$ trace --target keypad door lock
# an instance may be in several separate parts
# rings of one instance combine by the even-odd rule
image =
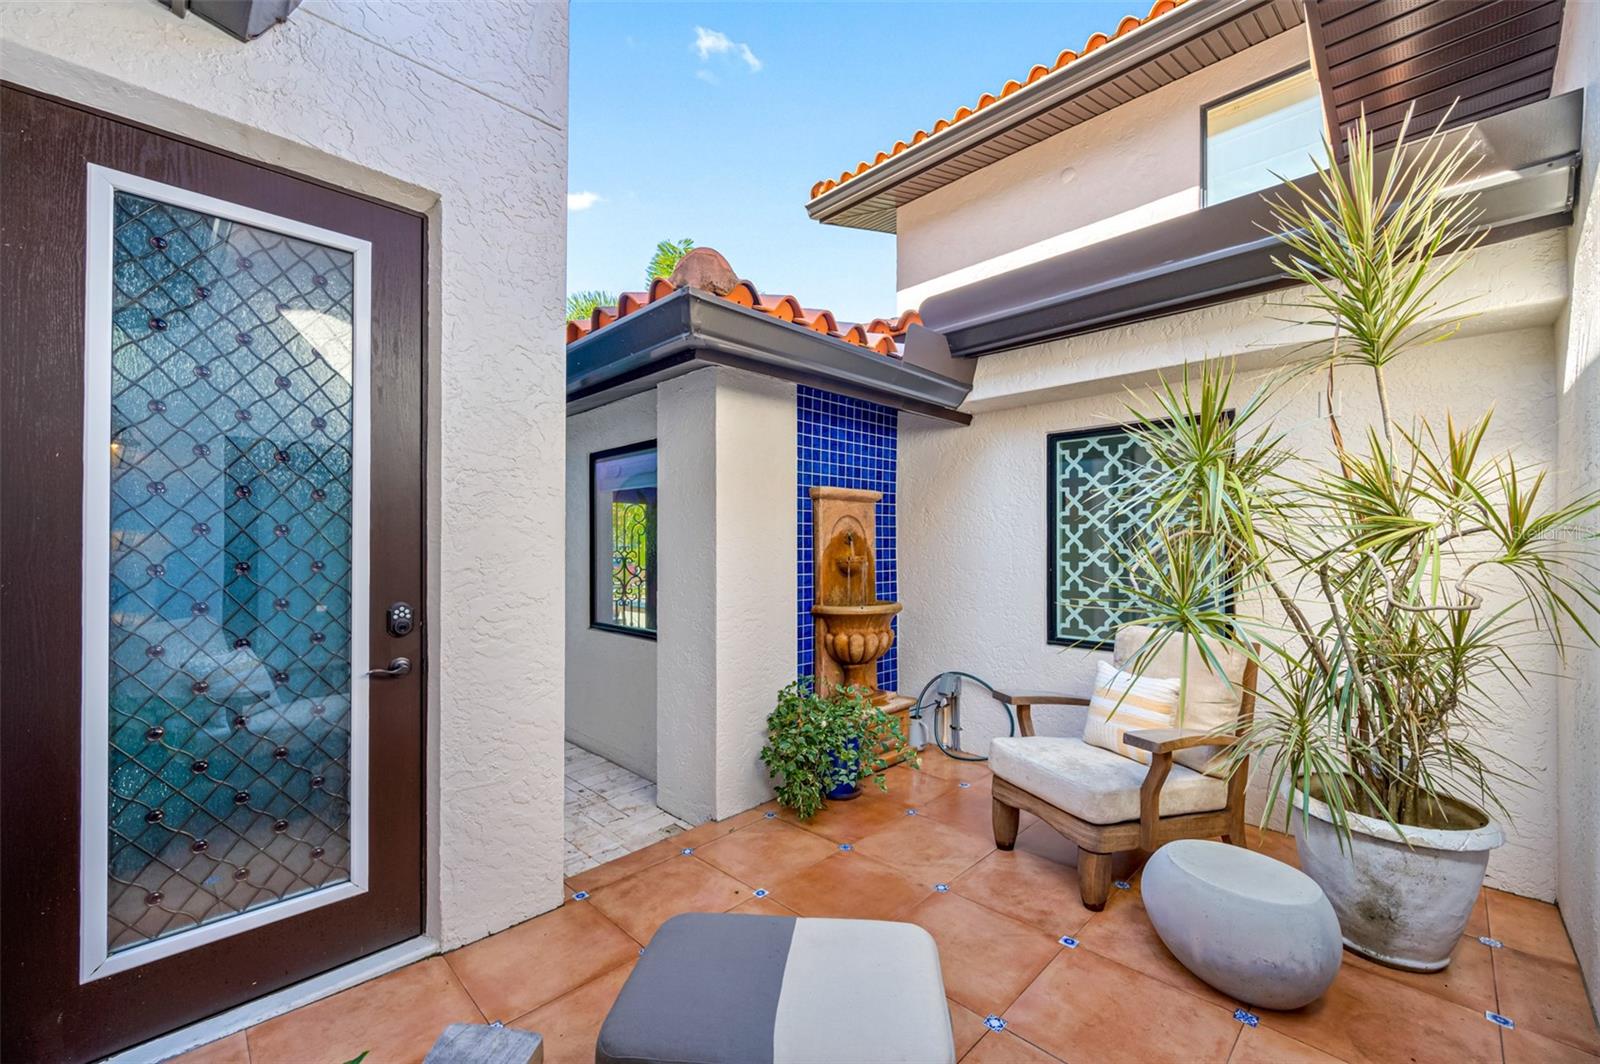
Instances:
[[[386,627],[389,634],[395,637],[402,637],[408,635],[415,628],[415,616],[412,608],[407,602],[397,602],[389,607],[386,614]]]

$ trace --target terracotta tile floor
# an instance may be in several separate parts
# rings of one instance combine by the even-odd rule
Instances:
[[[1013,853],[995,851],[989,832],[989,776],[982,766],[954,765],[933,754],[920,777],[901,767],[891,772],[891,792],[835,805],[804,826],[769,806],[693,829],[567,879],[570,898],[563,907],[442,957],[430,958],[189,1054],[190,1061],[262,1064],[346,1061],[369,1049],[368,1064],[420,1060],[444,1025],[459,1020],[497,1020],[545,1034],[549,1064],[592,1061],[596,1032],[644,944],[664,919],[680,911],[725,911],[902,919],[925,926],[939,943],[958,1053],[964,1064],[1077,1061],[1232,1061],[1582,1062],[1600,1064],[1600,1040],[1570,945],[1555,907],[1487,889],[1449,970],[1430,977],[1396,972],[1346,954],[1340,975],[1324,999],[1297,1012],[1247,1011],[1191,976],[1163,947],[1144,915],[1136,867],[1128,866],[1104,913],[1090,913],[1079,904],[1071,849],[1040,822],[1026,826]],[[1293,864],[1293,839],[1251,831],[1255,848]],[[1490,1011],[1511,1017],[1516,1027],[1505,1031],[1485,1016]],[[872,960],[862,958],[862,978],[871,978]]]

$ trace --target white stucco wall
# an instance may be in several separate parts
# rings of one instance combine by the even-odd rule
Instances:
[[[1051,646],[1046,641],[1046,434],[1130,420],[1127,391],[1171,359],[1284,354],[1308,337],[1271,319],[1282,314],[1256,299],[982,359],[979,364],[979,401],[973,424],[963,430],[907,418],[901,429],[899,502],[907,518],[900,524],[902,689],[916,690],[939,670],[971,671],[1000,687],[1086,692],[1099,653]],[[1491,403],[1496,412],[1491,444],[1536,463],[1555,457],[1555,351],[1553,323],[1561,302],[1546,298],[1545,285],[1561,288],[1560,232],[1482,250],[1456,279],[1466,289],[1485,289],[1498,277],[1503,298],[1482,305],[1476,333],[1419,353],[1390,376],[1396,410],[1476,416]],[[1530,771],[1529,786],[1506,794],[1516,822],[1490,864],[1492,884],[1549,900],[1556,887],[1556,720],[1553,652],[1527,658],[1532,684],[1524,696],[1507,692],[1490,743]],[[1301,388],[1277,419],[1306,454],[1327,453],[1324,422],[1317,418],[1316,385]],[[1003,711],[971,686],[964,704],[967,748],[980,752],[1005,728]],[[1350,369],[1340,376],[1341,422],[1348,439],[1376,412],[1369,382]],[[1081,726],[1081,717],[1041,709],[1042,730],[1064,735]],[[1245,396],[1258,371],[1241,375],[1236,396]],[[1118,377],[1117,365],[1133,365],[1135,374]]]
[[[0,67],[15,82],[428,214],[430,580],[429,925],[446,948],[470,941],[558,904],[561,898],[564,361],[561,336],[565,246],[567,12],[564,5],[502,3],[460,4],[312,0],[256,42],[239,43],[195,16],[180,20],[157,3],[84,2],[0,6]]]
[[[758,759],[775,693],[794,677],[795,515],[796,422],[794,385],[718,366],[661,383],[657,390],[658,473],[664,494],[658,525],[662,545],[671,544],[671,563],[662,566],[658,612],[657,802],[670,813],[694,822],[724,818],[766,800],[772,791]]]
[[[591,627],[590,456],[596,452],[651,440],[656,437],[656,398],[653,389],[567,419],[566,490],[566,739],[652,780],[656,779],[656,643],[652,640]],[[662,508],[679,508],[667,484],[657,490]],[[658,559],[666,569],[674,564],[668,544],[658,544]]]
[[[916,307],[933,294],[1195,210],[1201,207],[1201,109],[1219,98],[1309,61],[1306,33],[1291,30],[1005,158],[900,207],[897,212],[897,308]]]
[[[1600,489],[1600,202],[1597,198],[1600,152],[1600,4],[1568,3],[1554,91],[1582,88],[1585,93],[1582,184],[1573,226],[1568,232],[1572,298],[1556,329],[1560,360],[1560,487],[1565,500]],[[1600,650],[1590,647],[1574,651],[1561,683],[1559,747],[1560,754],[1559,859],[1558,902],[1568,931],[1584,970],[1592,1004],[1600,1012]]]

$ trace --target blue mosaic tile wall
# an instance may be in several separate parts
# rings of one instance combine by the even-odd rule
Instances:
[[[874,490],[884,495],[877,507],[874,534],[877,559],[876,594],[880,601],[898,601],[896,551],[897,410],[885,406],[803,386],[797,389],[797,605],[798,675],[813,675],[814,653],[811,607],[814,597],[811,487],[836,486]],[[879,660],[878,685],[887,691],[898,687],[898,644]]]

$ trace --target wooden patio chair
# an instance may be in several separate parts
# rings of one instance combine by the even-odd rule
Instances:
[[[1093,912],[1104,908],[1113,880],[1113,854],[1138,850],[1152,852],[1165,843],[1180,838],[1220,838],[1234,845],[1247,846],[1244,830],[1248,759],[1225,778],[1201,771],[1209,760],[1233,745],[1248,729],[1254,708],[1257,668],[1255,661],[1245,661],[1237,684],[1238,708],[1231,737],[1211,729],[1175,728],[1128,732],[1122,741],[1151,755],[1149,766],[1075,738],[1040,737],[1035,734],[1032,711],[1035,706],[1089,706],[1088,698],[1050,694],[1010,694],[996,691],[994,697],[1015,710],[1021,737],[996,739],[991,746],[990,761],[994,773],[992,814],[996,846],[1008,851],[1014,848],[1021,810],[1032,813],[1078,846],[1078,873],[1082,902]],[[1159,676],[1160,655],[1144,675]],[[1139,630],[1123,630],[1141,643]],[[1125,641],[1119,633],[1119,652]]]

